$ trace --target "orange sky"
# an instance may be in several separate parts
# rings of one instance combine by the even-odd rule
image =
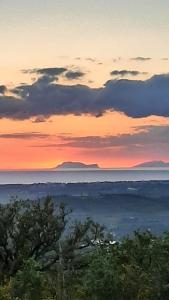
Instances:
[[[24,121],[12,121],[4,119],[0,120],[1,128],[0,132],[4,134],[15,133],[37,132],[46,134],[50,136],[26,139],[10,138],[1,138],[0,143],[0,163],[1,169],[28,169],[51,168],[64,161],[82,161],[86,163],[97,163],[102,167],[128,167],[136,164],[141,161],[152,159],[152,153],[146,153],[142,156],[135,155],[131,152],[130,154],[121,153],[121,150],[118,146],[111,149],[88,149],[53,147],[54,144],[60,143],[60,136],[103,136],[117,135],[127,133],[132,133],[136,129],[132,128],[136,126],[146,125],[169,124],[169,119],[153,116],[148,118],[138,119],[129,118],[122,114],[118,113],[107,113],[102,117],[98,118],[87,116],[63,116],[51,117],[48,121],[40,123],[34,123],[30,120]],[[49,144],[53,146],[49,147],[43,147]],[[158,159],[158,157],[153,158]]]
[[[91,149],[71,147],[57,147],[61,142],[60,136],[82,137],[89,136],[97,136],[101,137],[108,136],[133,133],[136,129],[134,127],[149,125],[169,125],[169,118],[153,116],[145,118],[130,118],[122,113],[114,112],[109,112],[100,117],[88,116],[84,115],[78,116],[69,115],[65,116],[55,116],[51,117],[44,122],[36,123],[34,119],[14,121],[7,119],[0,119],[0,134],[27,133],[34,132],[48,135],[44,137],[20,138],[0,138],[0,169],[28,169],[51,168],[64,161],[82,161],[86,163],[97,163],[102,167],[129,167],[145,160],[160,159],[168,159],[167,155],[165,156],[158,151],[159,145],[156,145],[157,150],[155,153],[146,150],[142,153],[136,153],[132,148],[129,153],[120,147],[116,147],[97,149]],[[145,80],[153,75],[153,73],[166,73],[169,66],[169,62],[158,59],[153,61],[142,63],[132,61],[128,58],[121,58],[116,61],[112,59],[106,60],[102,60],[102,64],[98,64],[100,60],[95,59],[95,63],[84,59],[79,60],[68,58],[57,58],[55,63],[61,66],[68,66],[76,64],[76,68],[86,72],[85,77],[80,80],[76,80],[76,83],[84,84],[93,87],[98,87],[103,85],[106,81],[110,79],[110,72],[114,69],[121,69],[138,70],[149,74],[140,75],[138,79]],[[32,83],[34,75],[24,74],[16,68],[2,68],[0,72],[0,82],[11,88],[22,82]],[[74,82],[68,82],[61,78],[60,84],[74,84]],[[48,147],[43,146],[48,145]]]
[[[0,134],[27,133],[32,132],[43,133],[47,135],[46,137],[35,137],[27,139],[19,138],[0,138],[0,163],[1,169],[22,169],[51,168],[64,161],[82,161],[86,163],[97,163],[102,167],[129,167],[145,160],[158,159],[169,159],[157,151],[155,153],[150,152],[136,153],[131,151],[128,153],[117,147],[113,147],[110,149],[91,149],[53,146],[61,143],[60,136],[82,137],[89,136],[97,136],[101,137],[131,133],[135,131],[134,127],[145,125],[169,125],[169,118],[153,116],[145,118],[130,118],[121,113],[115,112],[110,112],[98,118],[84,115],[78,116],[69,115],[65,116],[53,116],[44,122],[36,123],[32,119],[21,121],[14,121],[7,119],[0,119]],[[169,62],[158,59],[148,62],[143,63],[131,61],[129,58],[121,58],[114,62],[114,59],[102,60],[102,64],[99,64],[99,58],[95,63],[84,59],[79,60],[68,58],[57,58],[55,65],[64,66],[69,66],[76,63],[76,68],[86,72],[85,77],[80,80],[76,80],[76,83],[84,84],[93,87],[102,86],[106,81],[110,79],[110,72],[114,69],[121,69],[138,70],[149,74],[140,75],[139,79],[145,80],[153,75],[153,73],[166,73],[169,66]],[[34,75],[24,74],[16,68],[11,69],[7,68],[3,68],[0,72],[0,82],[11,88],[22,82],[26,82],[30,83],[33,79]],[[74,82],[68,82],[61,78],[60,81],[61,84],[74,84]],[[52,147],[43,147],[51,143]]]

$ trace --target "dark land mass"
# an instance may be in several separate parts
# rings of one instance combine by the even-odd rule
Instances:
[[[90,217],[107,227],[119,237],[132,232],[137,229],[144,230],[150,230],[157,234],[158,234],[169,229],[169,181],[141,181],[139,182],[125,182],[81,183],[72,183],[64,184],[54,183],[23,185],[0,185],[0,199],[1,203],[5,203],[9,201],[11,197],[17,197],[21,199],[33,199],[31,200],[42,199],[47,195],[51,195],[57,203],[64,202],[68,207],[73,209],[73,212],[71,216],[72,220],[77,219],[83,220],[87,217]]]
[[[63,163],[59,165],[55,168],[56,170],[59,169],[99,169],[99,166],[96,164],[85,164],[81,162],[63,162]]]

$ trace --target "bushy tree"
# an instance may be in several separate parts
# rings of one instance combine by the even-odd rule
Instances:
[[[39,201],[18,201],[12,202],[6,205],[0,205],[0,277],[13,276],[22,265],[24,261],[32,258],[36,261],[40,262],[42,270],[49,270],[53,265],[62,261],[70,261],[74,256],[74,252],[82,247],[82,245],[89,246],[92,239],[100,238],[102,227],[98,229],[94,222],[88,219],[83,223],[78,222],[71,228],[67,229],[69,210],[65,209],[64,205],[60,203],[59,207],[55,208],[54,203],[50,197],[47,197],[43,203]]]
[[[22,269],[17,272],[15,276],[12,280],[11,286],[11,290],[12,298],[20,300],[41,300],[43,296],[43,291],[45,284],[45,278],[44,274],[40,271],[39,272],[40,266],[37,262],[32,259],[28,259],[30,260],[24,262]]]
[[[82,299],[99,300],[109,299],[110,300],[159,300],[169,299],[169,245],[167,237],[158,238],[147,232],[144,233],[136,232],[133,238],[126,238],[120,243],[107,247],[104,246],[94,251],[91,256],[90,263],[82,280],[83,290],[82,296],[84,295]]]
[[[0,283],[4,283],[14,277],[20,278],[20,291],[22,283],[24,289],[26,282],[26,276],[23,269],[23,265],[33,273],[27,272],[30,277],[38,274],[45,273],[49,275],[50,270],[50,278],[55,276],[55,285],[59,291],[61,300],[61,294],[66,295],[71,276],[78,273],[79,269],[83,268],[85,264],[84,249],[89,249],[94,245],[94,241],[103,237],[103,227],[89,219],[84,222],[76,222],[69,224],[69,214],[72,212],[62,204],[58,206],[54,205],[54,201],[49,196],[43,201],[14,201],[5,205],[0,205]],[[36,269],[34,273],[30,262],[37,262]],[[26,262],[30,264],[25,265]]]

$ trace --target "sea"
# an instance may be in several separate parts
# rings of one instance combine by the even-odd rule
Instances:
[[[85,170],[79,169],[74,170],[40,171],[0,171],[0,184],[23,184],[46,183],[69,183],[92,182],[107,182],[130,181],[138,181],[165,180],[169,180],[169,169],[159,169],[98,169],[90,169]]]

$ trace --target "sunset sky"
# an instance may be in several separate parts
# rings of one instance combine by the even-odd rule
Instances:
[[[102,167],[129,167],[142,162],[152,160],[160,160],[169,161],[169,7],[169,0],[163,0],[57,0],[0,0],[0,135],[0,169],[36,169],[51,168],[64,161],[81,161],[85,163],[97,163]]]

